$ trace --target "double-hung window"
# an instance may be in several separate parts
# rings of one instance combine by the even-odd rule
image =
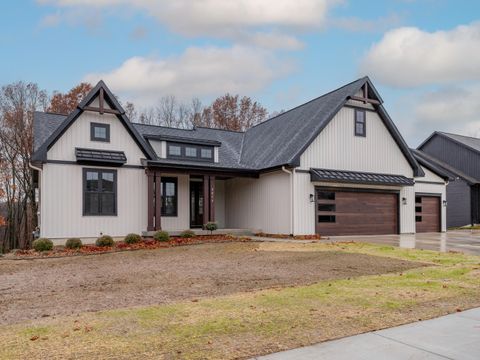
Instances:
[[[169,177],[161,177],[161,197],[162,201],[161,212],[161,216],[177,216],[177,205],[178,201],[177,192],[177,178]]]
[[[116,170],[90,169],[83,169],[83,216],[113,216],[117,215],[117,174]]]

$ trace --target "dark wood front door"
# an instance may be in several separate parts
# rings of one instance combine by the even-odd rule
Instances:
[[[416,195],[415,200],[415,211],[416,231],[417,233],[428,232],[437,232],[441,231],[441,222],[440,218],[441,210],[441,200],[440,196],[430,196]]]
[[[317,234],[330,236],[339,235],[365,235],[398,234],[398,193],[367,192],[362,190],[336,190],[316,188],[316,230]]]
[[[203,227],[203,210],[204,208],[203,203],[204,199],[203,188],[203,181],[199,179],[195,179],[190,181],[190,225],[192,228],[199,227]]]

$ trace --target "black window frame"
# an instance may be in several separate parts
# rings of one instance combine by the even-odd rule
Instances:
[[[92,168],[83,168],[82,174],[83,182],[82,188],[83,210],[82,212],[83,216],[118,216],[118,191],[117,170],[106,169]],[[86,198],[88,194],[99,194],[110,193],[112,192],[98,191],[87,191],[87,172],[98,172],[99,189],[103,188],[101,187],[102,178],[102,174],[107,173],[113,173],[113,202],[114,208],[113,212],[107,213],[102,212],[102,198],[103,197],[99,196],[99,212],[95,213],[87,212],[86,205]]]
[[[186,160],[194,161],[207,162],[213,163],[215,155],[215,147],[211,145],[201,145],[197,144],[183,143],[167,141],[166,145],[167,149],[167,158],[173,159]],[[196,148],[196,156],[186,156],[186,148]],[[180,147],[180,155],[172,154],[170,152],[170,146],[175,146]],[[208,158],[201,155],[203,149],[207,149],[211,151],[211,157]]]
[[[104,142],[110,142],[110,125],[108,124],[92,122],[90,124],[90,139],[91,141]],[[95,128],[104,128],[106,131],[106,138],[96,137],[95,134]]]
[[[164,217],[177,217],[178,215],[178,178],[176,177],[161,177],[161,216]],[[167,214],[166,211],[166,207],[164,194],[166,193],[166,184],[169,183],[174,183],[175,187],[174,204],[174,210],[175,210],[173,214]]]
[[[366,110],[360,109],[355,109],[354,116],[354,132],[355,136],[364,137],[366,137]],[[357,114],[358,114],[361,113],[363,114],[363,122],[358,119]],[[357,124],[362,124],[362,132],[359,132],[357,129]]]

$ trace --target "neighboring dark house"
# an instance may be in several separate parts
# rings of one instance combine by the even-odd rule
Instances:
[[[447,226],[449,227],[480,223],[480,139],[476,138],[436,131],[423,142],[418,147],[414,153],[443,171],[451,177],[447,186]]]

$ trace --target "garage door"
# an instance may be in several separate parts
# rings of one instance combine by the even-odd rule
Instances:
[[[440,208],[441,198],[438,196],[425,196],[417,194],[415,198],[415,212],[416,228],[416,232],[437,232],[441,231],[441,223],[440,219],[441,207]]]
[[[318,188],[316,190],[316,232],[321,235],[362,235],[385,234],[398,234],[398,193],[392,193],[366,192],[355,190],[350,191],[342,190],[341,191]]]

